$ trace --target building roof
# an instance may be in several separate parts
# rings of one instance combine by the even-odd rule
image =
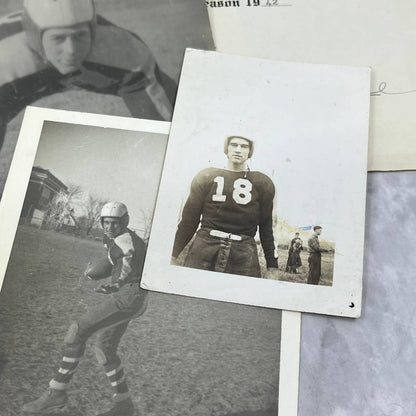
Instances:
[[[43,184],[49,188],[53,191],[58,192],[62,191],[66,192],[68,191],[68,187],[54,175],[48,170],[38,166],[34,166],[31,173],[30,180],[31,182],[35,182]]]

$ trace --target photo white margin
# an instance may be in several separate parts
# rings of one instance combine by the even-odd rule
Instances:
[[[19,219],[37,150],[43,126],[44,121],[50,121],[82,125],[86,125],[125,130],[132,130],[152,133],[169,134],[170,126],[169,122],[145,120],[125,117],[110,116],[86,113],[48,109],[28,106],[25,112],[12,162],[0,204],[0,234],[2,238],[2,243],[0,247],[0,288],[1,288],[12,248]]]
[[[2,240],[0,247],[0,289],[1,289],[9,260],[30,176],[35,158],[44,121],[50,121],[125,130],[132,130],[169,135],[170,126],[169,122],[147,120],[124,117],[111,116],[41,108],[29,106],[26,109],[14,155],[0,205],[0,233]],[[298,402],[301,322],[301,313],[297,312],[282,311],[280,360],[279,373],[279,416],[297,416]]]
[[[361,317],[362,301],[367,162],[371,67],[362,67],[306,64],[294,62],[284,62],[192,49],[187,49],[185,55],[172,124],[153,222],[141,287],[161,292],[271,308],[355,318]],[[343,171],[337,168],[338,178],[348,178],[349,192],[344,194],[342,201],[349,202],[338,207],[340,216],[337,220],[337,234],[336,247],[332,286],[315,285],[272,279],[261,279],[179,266],[171,263],[171,258],[181,198],[172,193],[173,186],[185,177],[177,166],[176,155],[183,150],[178,144],[180,140],[194,138],[195,143],[209,131],[215,134],[221,128],[225,131],[239,123],[236,112],[243,110],[241,103],[233,107],[233,116],[228,113],[215,126],[214,130],[204,129],[204,135],[199,132],[207,121],[214,125],[213,115],[223,113],[224,106],[237,101],[240,97],[232,88],[241,92],[241,85],[254,73],[260,71],[271,73],[280,81],[288,79],[298,89],[297,97],[302,96],[304,106],[310,103],[310,108],[316,108],[316,95],[313,88],[309,88],[308,101],[303,94],[305,85],[309,85],[312,74],[317,85],[335,75],[331,91],[326,83],[326,90],[343,98],[349,116],[342,112],[344,132],[352,116],[356,118],[354,135],[344,135],[343,141],[331,141],[340,144],[348,144],[349,166],[343,153]],[[209,117],[204,115],[204,109],[221,99],[220,111],[210,113]],[[258,98],[271,85],[261,77],[262,89],[255,90]],[[244,125],[245,131],[260,123],[252,115],[250,124]],[[232,68],[244,68],[239,77],[235,77]],[[354,165],[352,177],[344,173]],[[342,94],[346,85],[350,86],[348,95]],[[341,100],[333,107],[340,111]],[[328,131],[325,137],[332,137],[333,131]],[[222,72],[224,77],[214,85]],[[199,89],[204,82],[206,90]],[[207,160],[198,159],[208,166]],[[194,98],[198,95],[202,97],[199,101]],[[353,136],[354,142],[346,141]],[[340,184],[332,177],[338,188]],[[212,87],[208,92],[206,85]]]

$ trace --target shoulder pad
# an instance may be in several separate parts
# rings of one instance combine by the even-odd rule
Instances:
[[[134,249],[134,245],[132,237],[129,232],[124,232],[124,233],[118,236],[114,239],[114,241],[117,245],[122,250],[123,254],[131,253]]]
[[[25,77],[45,69],[49,67],[41,58],[41,57],[31,50],[27,45],[24,32],[21,32],[4,39],[0,42],[0,54],[1,58],[0,63],[0,85],[16,81],[21,78]]]

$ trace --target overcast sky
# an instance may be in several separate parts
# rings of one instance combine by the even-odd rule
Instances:
[[[164,158],[167,139],[166,135],[71,124],[45,121],[34,165],[47,169],[65,184],[72,184],[81,186],[84,190],[96,197],[108,200],[117,200],[126,204],[129,210],[131,228],[141,229],[141,214],[142,210],[148,214],[152,214],[156,198]]]

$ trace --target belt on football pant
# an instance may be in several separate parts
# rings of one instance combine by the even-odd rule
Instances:
[[[210,230],[209,233],[210,235],[215,237],[224,238],[236,241],[241,241],[242,239],[243,238],[239,235],[228,233],[218,230]]]

